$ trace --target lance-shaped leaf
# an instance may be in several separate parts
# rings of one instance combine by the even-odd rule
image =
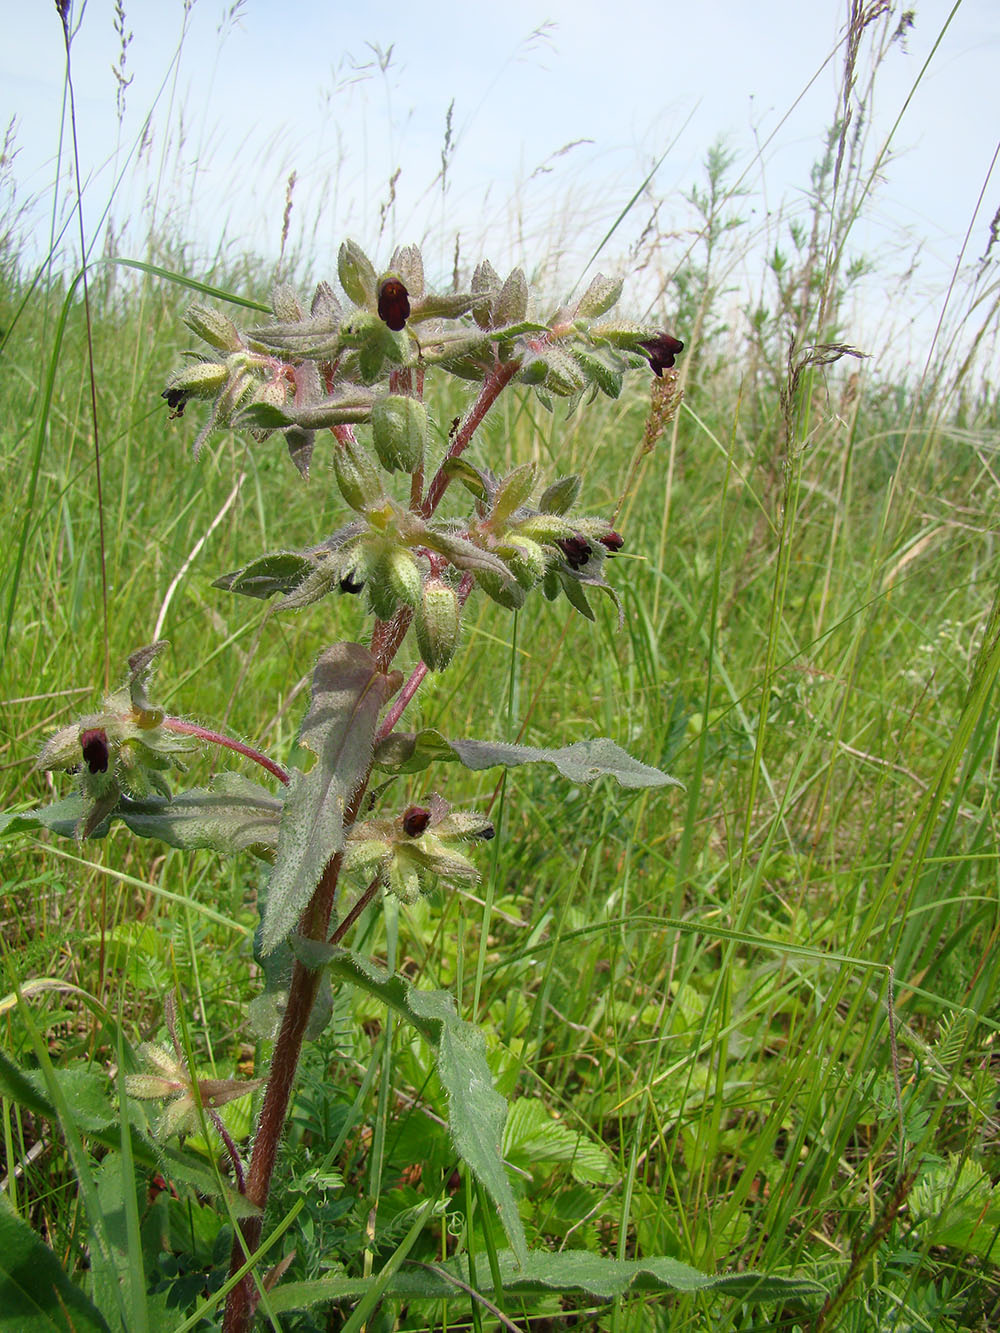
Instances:
[[[272,860],[277,846],[282,799],[240,774],[229,772],[218,775],[210,789],[196,788],[167,797],[151,796],[139,801],[120,794],[114,809],[88,831],[87,837],[104,838],[113,819],[121,819],[136,835],[159,839],[179,849],[211,848],[227,855],[247,850],[265,859]],[[75,837],[88,803],[78,794],[48,806],[22,812],[0,814],[0,838],[44,829],[67,838]]]
[[[437,1071],[449,1101],[449,1126],[456,1150],[490,1194],[518,1262],[528,1260],[526,1237],[500,1151],[507,1108],[506,1100],[495,1089],[485,1052],[485,1040],[479,1028],[459,1018],[453,997],[448,992],[419,990],[394,974],[384,972],[366,960],[347,951],[337,950],[328,965],[332,974],[373,994],[415,1025],[436,1052]]]
[[[247,850],[264,859],[271,859],[276,851],[282,808],[282,799],[255,782],[233,771],[218,774],[208,789],[196,788],[176,794],[169,800],[154,797],[140,802],[123,797],[116,814],[136,835],[159,839],[179,849],[210,848],[227,855]]]
[[[505,743],[474,740],[449,740],[433,729],[425,729],[417,733],[393,732],[380,743],[375,753],[375,763],[380,768],[403,773],[420,771],[435,760],[456,759],[469,769],[477,771],[496,766],[513,767],[536,762],[552,763],[568,780],[577,783],[588,783],[602,776],[610,776],[626,788],[646,788],[683,785],[677,779],[637,760],[608,738],[597,738],[554,749],[546,749]]]
[[[512,582],[512,577],[503,561],[498,557],[465,538],[435,529],[428,528],[423,535],[423,545],[447,558],[457,568],[477,573],[481,571],[491,572],[503,581]]]
[[[297,587],[313,570],[315,562],[306,555],[295,551],[277,551],[258,557],[241,569],[222,576],[213,581],[213,586],[257,598],[265,599],[276,593],[287,594]]]
[[[749,1304],[825,1297],[825,1288],[810,1279],[754,1272],[705,1274],[676,1259],[660,1257],[620,1260],[582,1250],[553,1252],[531,1251],[522,1265],[511,1250],[503,1250],[496,1256],[501,1289],[510,1297],[548,1296],[575,1293],[590,1301],[607,1302],[638,1293],[696,1292],[733,1298]],[[456,1286],[465,1291],[468,1286],[493,1294],[497,1286],[488,1256],[480,1254],[471,1270],[468,1256],[429,1266],[402,1267],[380,1288],[384,1298],[405,1301],[440,1301],[455,1297]],[[340,1276],[285,1284],[268,1294],[269,1307],[274,1314],[301,1309],[322,1302],[360,1300],[377,1277]]]
[[[311,897],[328,862],[344,844],[344,812],[351,797],[365,777],[370,764],[376,724],[382,707],[401,682],[399,672],[390,677],[379,671],[370,652],[357,643],[339,643],[322,653],[313,674],[311,705],[300,730],[299,741],[318,757],[309,773],[293,772],[285,801],[275,864],[270,878],[261,941],[261,953],[269,953],[290,933]]]

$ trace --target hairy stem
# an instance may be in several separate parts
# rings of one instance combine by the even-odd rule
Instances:
[[[296,959],[281,1028],[275,1044],[246,1184],[246,1198],[260,1210],[260,1215],[243,1220],[232,1246],[230,1272],[232,1276],[259,1246],[266,1203],[307,1025],[319,986],[321,971],[308,969]],[[307,939],[327,941],[343,854],[332,856],[300,921],[300,933]],[[498,365],[484,383],[472,408],[451,442],[448,458],[460,456],[489,410],[520,367],[520,359]],[[404,639],[413,613],[405,607],[390,620],[375,622],[371,650],[381,671],[386,672]],[[228,1294],[222,1333],[248,1333],[256,1301],[255,1281],[250,1273]],[[443,466],[435,475],[421,503],[413,508],[425,519],[435,512],[451,478]],[[331,942],[338,942],[377,893],[380,883],[374,879],[335,931]],[[355,822],[370,778],[370,772],[353,796],[343,818],[346,827]],[[425,675],[417,668],[391,716],[397,720]],[[468,596],[474,580],[467,573],[458,592],[463,603]],[[334,432],[340,439],[351,429],[334,427]]]
[[[263,753],[232,738],[196,724],[186,722],[176,717],[168,716],[163,718],[161,725],[164,729],[175,733],[191,735],[221,747],[228,748],[256,762],[284,784],[289,783],[289,777],[285,770]]]

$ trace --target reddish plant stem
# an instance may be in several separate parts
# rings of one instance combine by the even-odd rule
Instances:
[[[246,1184],[246,1198],[260,1210],[260,1216],[244,1219],[232,1246],[230,1274],[235,1273],[261,1242],[263,1216],[304,1037],[320,981],[321,970],[311,970],[295,960],[283,1022],[275,1044]],[[328,863],[299,924],[302,936],[314,940],[327,940],[343,853],[336,853]],[[484,384],[470,412],[453,439],[447,458],[459,457],[498,396],[520,368],[520,360],[500,364]],[[390,621],[377,621],[372,634],[372,652],[381,671],[387,671],[409,627],[413,611],[403,607]],[[253,1274],[248,1274],[228,1295],[222,1333],[248,1333],[257,1300]],[[441,466],[417,511],[423,519],[432,516],[451,479]],[[372,882],[333,934],[331,942],[340,940],[377,892],[378,880]],[[355,822],[370,776],[370,771],[345,810],[344,826]],[[458,590],[463,602],[469,594],[473,579],[466,573]],[[354,438],[350,426],[332,428],[338,439]],[[418,680],[403,703],[403,708],[415,692]]]
[[[285,1013],[272,1058],[265,1095],[258,1122],[246,1187],[246,1198],[261,1210],[261,1216],[244,1219],[232,1247],[230,1273],[236,1272],[249,1254],[259,1246],[262,1228],[262,1215],[268,1199],[270,1185],[304,1037],[321,976],[321,970],[311,970],[295,960]],[[343,856],[338,852],[328,863],[318,886],[300,921],[300,931],[308,939],[323,940],[327,933]],[[248,1274],[228,1295],[222,1333],[244,1333],[249,1327],[257,1299],[253,1274]],[[345,815],[345,823],[354,823],[364,794],[365,782],[352,799]]]
[[[165,716],[160,725],[166,730],[180,734],[192,735],[208,742],[234,751],[253,760],[264,768],[285,785],[289,782],[289,776],[280,766],[261,752],[234,739],[217,732],[171,716]]]
[[[450,481],[445,465],[448,460],[459,457],[467,446],[476,430],[499,395],[521,367],[520,358],[504,363],[498,363],[493,373],[484,383],[475,402],[454,437],[445,459],[432,481],[418,513],[426,519],[434,513]]]

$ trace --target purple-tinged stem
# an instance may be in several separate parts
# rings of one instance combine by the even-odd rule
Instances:
[[[284,784],[288,784],[289,776],[279,765],[261,752],[234,739],[196,724],[186,722],[176,717],[166,716],[160,725],[166,730],[181,734],[191,735],[210,743],[232,750],[256,762]]]

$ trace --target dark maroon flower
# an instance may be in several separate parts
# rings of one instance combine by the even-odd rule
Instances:
[[[598,539],[604,545],[607,550],[609,555],[613,555],[620,551],[624,545],[624,538],[616,531],[613,530]]]
[[[674,366],[676,357],[684,348],[683,342],[665,333],[658,333],[655,338],[641,342],[637,345],[647,354],[652,369],[657,376],[661,376],[663,370]]]
[[[182,389],[172,388],[162,392],[161,397],[165,399],[170,410],[171,419],[181,418],[190,395]]]
[[[357,577],[358,570],[352,570],[341,579],[339,585],[342,592],[353,595],[360,593],[364,587],[364,580]]]
[[[399,279],[389,278],[382,284],[378,299],[378,315],[393,332],[402,331],[411,312],[407,289]]]
[[[418,837],[427,829],[432,813],[427,809],[416,805],[412,805],[404,811],[402,818],[403,831],[410,837]]]
[[[106,733],[103,728],[92,728],[81,733],[80,740],[83,757],[91,774],[102,773],[108,771],[109,761],[109,748]]]
[[[581,535],[574,536],[558,540],[557,543],[570,567],[575,570],[581,568],[586,565],[591,556],[591,548],[589,542]]]

